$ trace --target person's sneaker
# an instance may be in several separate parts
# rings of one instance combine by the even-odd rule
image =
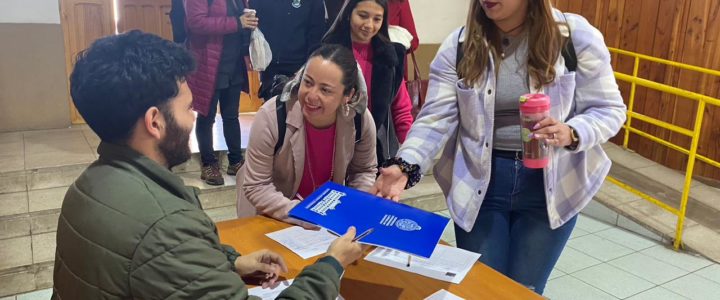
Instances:
[[[201,178],[204,182],[210,185],[224,185],[224,179],[221,173],[219,165],[216,163],[213,164],[202,166],[201,173]]]
[[[233,176],[235,176],[246,161],[242,160],[240,162],[233,164],[228,165],[227,170],[227,174]]]

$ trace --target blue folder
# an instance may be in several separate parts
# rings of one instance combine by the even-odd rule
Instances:
[[[427,258],[431,256],[449,220],[448,218],[400,203],[385,199],[341,185],[329,181],[320,187],[303,201],[289,212],[289,216],[298,219],[318,225],[340,235],[344,234],[349,226],[355,226],[359,235],[372,227],[373,232],[361,239],[362,243],[390,248]]]

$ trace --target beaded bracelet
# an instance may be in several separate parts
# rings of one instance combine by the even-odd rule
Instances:
[[[415,164],[411,164],[399,157],[395,157],[387,160],[382,163],[381,167],[386,168],[393,165],[397,165],[401,170],[404,173],[408,176],[408,180],[404,189],[408,189],[414,186],[421,180],[422,176],[419,165]]]

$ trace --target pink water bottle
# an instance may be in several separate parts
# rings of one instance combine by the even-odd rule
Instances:
[[[537,169],[547,167],[549,160],[549,156],[548,145],[542,140],[532,138],[533,127],[544,118],[549,116],[550,110],[550,100],[548,96],[543,94],[526,94],[520,97],[520,113],[522,129],[523,161],[523,165],[528,168],[533,168]]]

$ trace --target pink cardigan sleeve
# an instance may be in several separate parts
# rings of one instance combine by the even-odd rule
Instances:
[[[405,140],[413,122],[412,109],[412,103],[406,87],[406,82],[403,80],[397,93],[392,105],[392,112],[393,120],[398,141],[402,144]]]
[[[210,12],[207,0],[188,0],[185,2],[186,16],[186,21],[187,27],[191,33],[205,35],[223,35],[239,31],[240,26],[237,19],[233,17],[223,16],[219,17],[213,16],[209,16]],[[217,3],[218,6],[223,3]]]

